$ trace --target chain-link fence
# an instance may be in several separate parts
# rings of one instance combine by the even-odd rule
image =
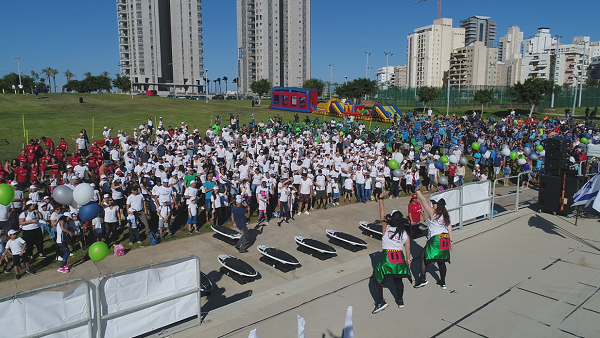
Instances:
[[[455,87],[450,88],[450,107],[476,107],[481,105],[473,100],[474,92],[484,89],[490,89],[493,93],[493,101],[488,105],[493,106],[500,106],[510,108],[514,106],[525,108],[525,104],[515,102],[509,93],[510,87],[472,86],[462,86],[461,88]],[[388,89],[379,89],[376,101],[381,104],[394,104],[400,107],[417,107],[424,105],[418,102],[418,96],[419,88],[400,88],[392,87]],[[573,107],[574,91],[574,87],[561,87],[560,91],[554,95],[554,107],[558,108]],[[593,107],[600,106],[600,88],[588,88],[584,87],[581,94],[581,107]],[[445,107],[447,103],[447,88],[440,88],[440,96],[436,99],[428,103],[428,106]],[[551,106],[551,96],[547,95],[537,109],[541,111]],[[577,94],[579,97],[579,90]]]

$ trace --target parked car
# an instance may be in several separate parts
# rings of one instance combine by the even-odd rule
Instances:
[[[226,97],[226,100],[237,100],[237,97],[236,96],[232,96],[230,95]]]
[[[197,96],[197,100],[205,100],[205,101],[209,99],[205,96]]]
[[[212,100],[223,100],[226,98],[223,95],[219,94],[215,95],[212,98]]]
[[[175,98],[176,96],[177,95],[169,94],[171,95],[167,95],[167,98]]]

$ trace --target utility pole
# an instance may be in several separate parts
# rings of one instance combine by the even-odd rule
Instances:
[[[582,93],[582,89],[584,77],[585,68],[586,58],[586,43],[584,42],[583,54],[582,58],[582,62],[581,77],[579,91],[578,103],[578,107],[581,107]]]
[[[13,59],[16,59],[18,64],[19,83],[19,88],[23,87],[22,86],[21,72],[20,65],[20,61],[21,57],[19,56],[14,56]]]
[[[330,83],[330,88],[332,84],[333,86],[333,67],[335,67],[335,64],[329,64],[330,68],[330,76],[331,74]],[[329,91],[330,98],[331,100],[332,95],[331,91],[331,87]]]
[[[553,75],[553,84],[554,86],[556,81],[556,77],[558,58],[558,51],[560,38],[562,38],[562,36],[560,36],[556,35],[555,37],[557,38],[557,42],[555,50],[555,61]],[[554,107],[554,100],[555,98],[554,87],[551,94],[551,107],[549,108],[553,109]]]
[[[447,109],[446,116],[450,115],[449,114],[450,96],[450,67],[451,69],[450,65],[449,68],[447,76]],[[449,59],[449,63],[451,66],[451,59]]]
[[[367,77],[370,81],[369,66],[369,57],[371,54],[370,52],[368,53],[369,52],[365,52],[362,54],[367,56],[366,71],[366,79]]]
[[[386,56],[387,61],[386,62],[386,81],[388,87],[389,85],[389,72],[388,74],[389,66],[389,57],[394,55],[390,52],[384,52],[384,53]]]

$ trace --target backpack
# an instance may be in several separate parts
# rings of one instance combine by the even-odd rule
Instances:
[[[124,246],[120,244],[119,244],[114,247],[114,256],[124,256],[125,252]]]
[[[156,245],[160,243],[160,241],[158,237],[157,238],[153,232],[150,232],[150,239],[151,245]]]

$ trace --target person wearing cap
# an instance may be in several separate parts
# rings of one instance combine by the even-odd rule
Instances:
[[[80,133],[78,138],[76,139],[72,138],[72,140],[76,142],[77,147],[77,151],[81,156],[86,157],[88,154],[87,148],[87,144],[88,142],[83,133]]]
[[[8,258],[4,254],[6,251],[6,245],[4,236],[6,232],[2,229],[0,227],[0,266],[4,266],[3,273],[10,273],[10,270],[8,266],[9,262]]]
[[[29,258],[33,258],[33,247],[36,246],[39,257],[43,259],[43,234],[39,222],[42,217],[41,213],[37,209],[37,203],[33,201],[28,201],[26,204],[26,209],[20,214],[19,219],[20,228],[23,230],[23,239],[29,243],[26,251]]]
[[[57,223],[56,230],[56,240],[59,250],[57,256],[57,260],[61,262],[60,268],[56,271],[63,273],[68,273],[70,268],[68,264],[68,258],[72,255],[69,250],[68,244],[69,238],[75,236],[75,234],[73,230],[74,226],[73,217],[70,212],[65,212],[59,216]]]
[[[24,263],[26,267],[26,272],[32,275],[36,273],[31,269],[29,257],[26,252],[28,245],[25,240],[19,237],[17,231],[11,228],[8,233],[9,239],[6,244],[6,247],[2,256],[4,260],[4,258],[10,250],[13,258],[13,266],[16,278],[16,279],[20,279],[19,270],[20,266]]]
[[[243,204],[243,199],[241,195],[236,195],[236,205],[231,208],[231,218],[235,225],[241,233],[242,235],[239,240],[235,247],[240,253],[244,253],[248,252],[247,248],[248,236],[248,230],[247,223],[249,219],[250,215],[250,207]]]
[[[143,243],[140,241],[139,234],[139,223],[138,219],[135,214],[136,214],[136,210],[133,208],[129,208],[128,211],[128,216],[126,217],[127,223],[129,230],[129,245],[131,246],[135,241],[139,244]]]
[[[187,205],[188,219],[187,221],[189,234],[192,236],[193,232],[198,233],[197,222],[198,209],[197,200],[198,199],[195,198],[187,200]]]
[[[404,224],[405,220],[402,213],[397,210],[393,210],[390,214],[386,214],[384,204],[384,198],[390,193],[388,191],[381,193],[381,198],[378,198],[380,219],[385,232],[382,238],[382,250],[379,262],[373,271],[372,281],[375,287],[376,299],[375,309],[371,312],[375,314],[387,308],[388,306],[383,297],[383,284],[387,278],[392,278],[394,282],[397,296],[396,303],[399,308],[404,307],[403,296],[404,291],[403,278],[407,278],[412,284],[412,277],[410,267],[411,260],[410,237],[408,233],[404,230]]]
[[[9,206],[9,210],[10,216],[9,215],[10,225],[10,229],[19,229],[19,216],[23,209],[23,203],[26,201],[23,190],[19,188],[19,184],[15,181],[11,181],[11,185],[14,190],[14,198],[12,202]]]
[[[426,266],[432,263],[438,263],[439,279],[437,283],[444,291],[446,288],[446,277],[447,271],[446,262],[450,262],[450,251],[452,248],[452,226],[448,212],[446,208],[446,201],[442,198],[431,201],[432,206],[429,205],[427,199],[419,189],[417,192],[419,199],[428,215],[428,239],[427,243],[420,254],[420,275],[418,280],[414,287],[420,288],[428,284],[426,277]]]

